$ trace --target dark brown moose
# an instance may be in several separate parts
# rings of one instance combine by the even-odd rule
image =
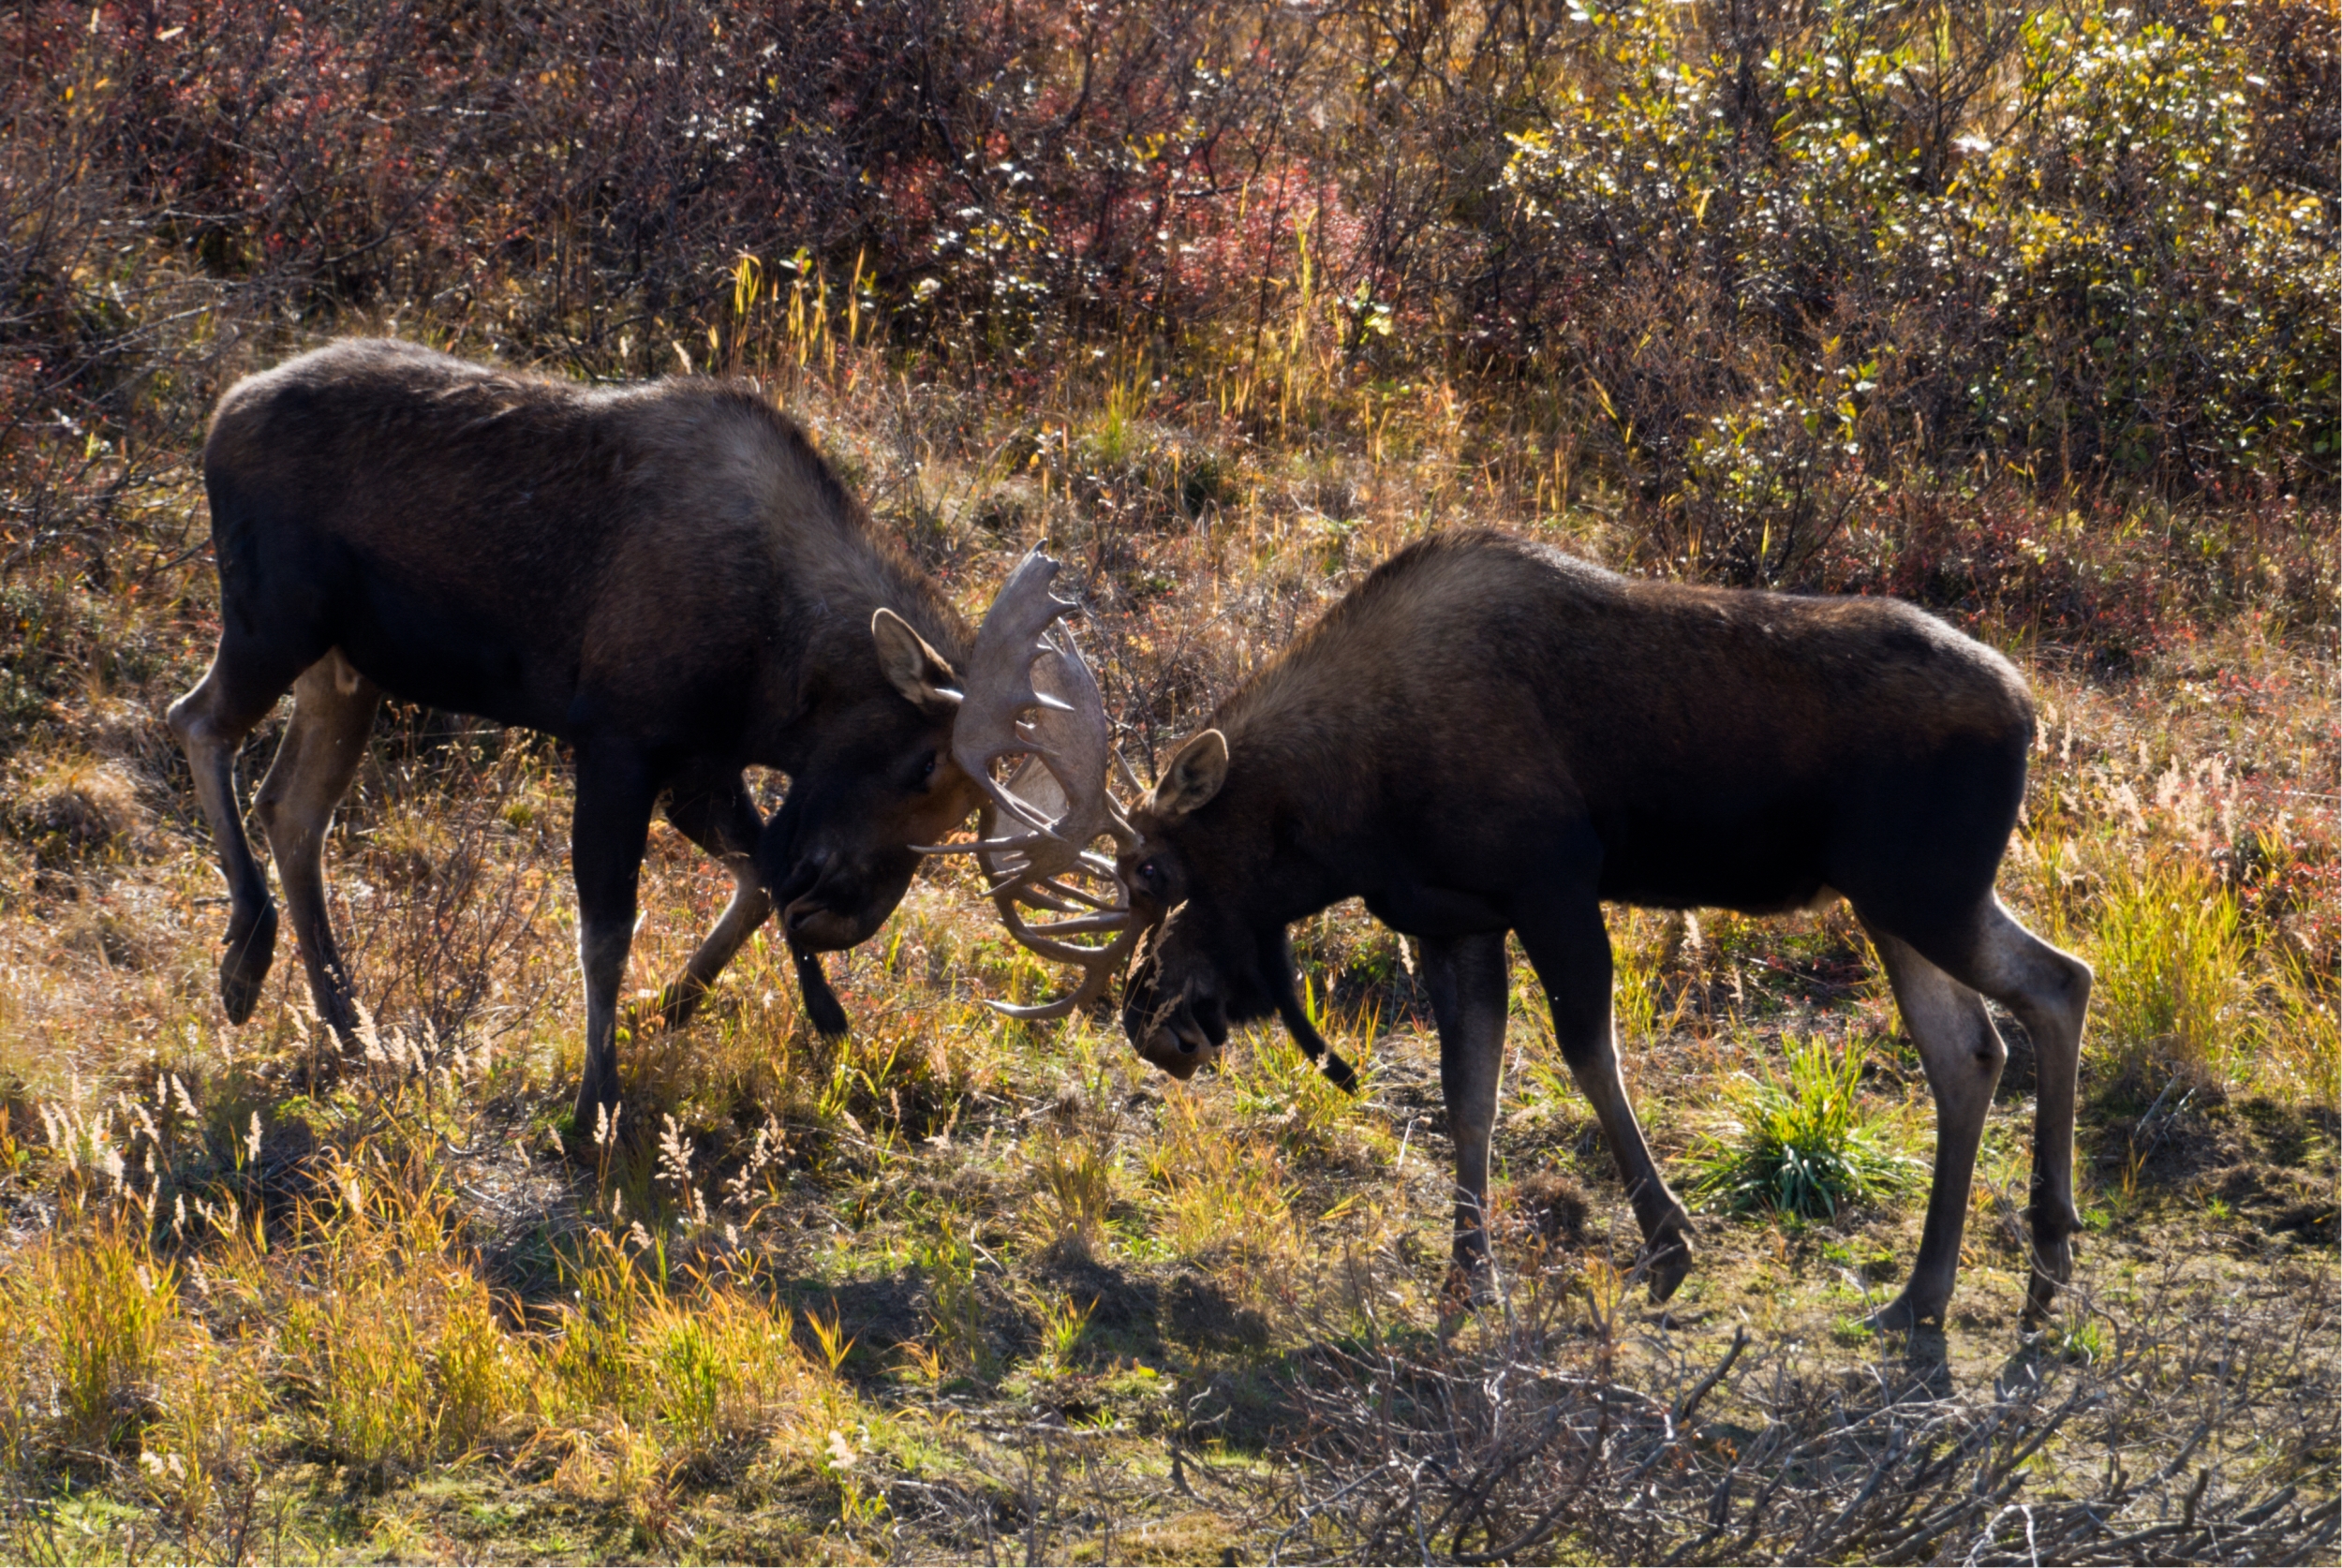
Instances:
[[[1032,691],[1024,677],[1044,673],[1104,717],[1077,652],[1049,624],[1066,607],[1046,592],[1054,564],[1035,554],[1013,576],[976,638],[928,580],[883,540],[795,424],[749,390],[694,378],[599,391],[487,368],[399,341],[350,340],[303,356],[231,387],[216,409],[203,456],[222,600],[220,643],[208,674],[170,711],[222,859],[232,900],[219,986],[231,1021],[250,1015],[270,965],[278,917],[240,821],[231,767],[238,746],[290,688],[294,716],[256,799],[319,1014],[346,1036],[356,1021],[348,979],[327,920],[321,854],[332,813],[361,763],[383,694],[556,735],[574,747],[577,795],[571,846],[586,1001],[586,1043],[576,1120],[583,1129],[617,1098],[615,1027],[649,821],[655,806],[734,876],[731,903],[659,1003],[665,1021],[679,1024],[752,931],[778,907],[812,1019],[827,1034],[847,1027],[814,954],[866,939],[899,901],[919,858],[912,846],[942,837],[1000,787],[972,779],[953,756],[962,699],[981,711],[992,755],[1041,749],[1015,730],[1077,706]],[[748,764],[782,770],[791,781],[781,808],[763,822],[743,780]],[[961,682],[958,666],[979,652],[1001,691]],[[1004,878],[1001,907],[1048,896]],[[1095,900],[1089,930],[1127,919],[1110,901]],[[1059,813],[1022,807],[1043,835]]]
[[[1545,989],[1559,1045],[1615,1157],[1641,1229],[1652,1297],[1665,1301],[1691,1264],[1688,1215],[1653,1161],[1619,1076],[1611,1026],[1612,959],[1601,903],[1780,912],[1846,897],[1875,942],[1934,1092],[1938,1137],[1930,1204],[1910,1283],[1875,1319],[1884,1327],[1940,1318],[1951,1294],[1980,1134],[2006,1054],[1981,998],[2011,1009],[2038,1053],[2028,1310],[2038,1315],[2069,1274],[2073,1096],[2090,969],[2027,933],[1996,900],[1994,877],[2020,809],[2035,718],[2024,683],[2004,658],[1893,599],[1796,597],[1627,580],[1530,542],[1481,531],[1419,541],[1378,569],[1183,744],[1131,822],[1139,839],[1118,863],[1135,913],[1154,925],[1125,986],[1124,1027],[1142,1055],[1184,1079],[1222,1045],[1231,1024],[1279,1012],[1312,1055],[1323,1050],[1295,998],[1286,925],[1352,895],[1389,926],[1421,939],[1457,1159],[1456,1260],[1464,1280],[1489,1288],[1483,1210],[1507,1008],[1506,932],[1516,932]]]

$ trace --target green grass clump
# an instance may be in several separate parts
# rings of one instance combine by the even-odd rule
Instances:
[[[2097,972],[2092,1009],[2097,1055],[2109,1083],[2134,1095],[2154,1095],[2176,1078],[2190,1086],[2216,1082],[2230,1063],[2244,1016],[2245,950],[2236,901],[2208,868],[2184,864],[2154,862],[2123,868],[2106,893],[2090,951]]]
[[[1789,1039],[1787,1081],[1742,1075],[1734,1099],[1734,1127],[1700,1154],[1694,1194],[1732,1213],[1771,1211],[1810,1219],[1834,1218],[1844,1206],[1900,1192],[1916,1183],[1919,1164],[1894,1151],[1859,1104],[1858,1090],[1865,1052],[1852,1043],[1833,1065],[1824,1041],[1816,1036],[1803,1042]]]

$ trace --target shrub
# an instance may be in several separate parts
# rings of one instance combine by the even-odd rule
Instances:
[[[1751,581],[1795,575],[1845,523],[1887,498],[1879,481],[1902,466],[1939,473],[2011,464],[2055,484],[2134,477],[2189,487],[2259,474],[2283,487],[2334,472],[2334,202],[2278,175],[2290,111],[2253,92],[2266,33],[2215,15],[1837,6],[1709,13],[1675,26],[1657,6],[1628,0],[1584,7],[1578,67],[1560,76],[1540,121],[1515,133],[1497,230],[1514,263],[1510,311],[1524,356],[1569,367],[1595,389],[1598,450],[1657,510],[1659,553],[1679,566]]]

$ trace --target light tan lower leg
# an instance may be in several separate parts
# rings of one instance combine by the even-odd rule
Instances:
[[[683,975],[663,989],[656,1004],[660,1020],[668,1028],[679,1027],[691,1014],[746,940],[771,914],[773,904],[749,855],[725,855],[722,862],[734,878],[734,892],[717,922],[688,961]]]
[[[2081,1223],[2073,1191],[2072,1164],[2080,1045],[2093,979],[2089,965],[2034,936],[1994,899],[1984,917],[1982,932],[1964,979],[2008,1009],[2023,1023],[2035,1047],[2037,1105],[2031,1200],[2032,1264],[2028,1284],[2028,1316],[2039,1316],[2071,1275],[2071,1238]]]
[[[275,699],[253,711],[242,711],[230,692],[233,683],[216,659],[201,682],[170,709],[167,719],[187,758],[200,806],[211,830],[229,889],[231,917],[218,972],[223,1006],[231,1023],[242,1024],[253,1011],[272,960],[277,918],[264,874],[245,835],[234,786],[234,759],[242,743]]]
[[[1874,928],[1870,933],[1884,964],[1905,1022],[1918,1046],[1936,1104],[1937,1138],[1930,1198],[1918,1257],[1905,1290],[1875,1317],[1881,1326],[1905,1327],[1942,1317],[1951,1295],[1980,1137],[2007,1053],[1979,995],[1933,964],[1902,940]]]
[[[255,801],[255,810],[274,856],[318,1014],[347,1040],[356,1028],[348,977],[331,929],[324,887],[322,851],[334,811],[365,756],[381,692],[352,669],[336,650],[311,667],[296,681],[294,716]]]

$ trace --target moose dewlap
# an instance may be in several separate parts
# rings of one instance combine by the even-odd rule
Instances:
[[[1527,541],[1478,530],[1427,539],[1386,562],[1233,697],[1179,749],[1131,821],[1139,841],[1120,861],[1135,910],[1155,923],[1125,989],[1124,1025],[1142,1055],[1183,1077],[1221,1045],[1231,1023],[1276,1013],[1297,1021],[1286,925],[1348,896],[1423,945],[1458,1159],[1457,1265],[1486,1289],[1484,1202],[1506,1011],[1505,933],[1517,933],[1546,991],[1561,1049],[1613,1149],[1647,1244],[1644,1263],[1655,1299],[1668,1296],[1690,1265],[1689,1218],[1650,1155],[1616,1069],[1610,1016],[1611,959],[1601,903],[1779,913],[1843,895],[1873,936],[1937,1103],[1938,1140],[1930,1203],[1911,1282],[1879,1316],[1884,1326],[1940,1316],[1949,1298],[1980,1133],[2006,1053],[1980,998],[2001,1001],[2023,1023],[2039,1056],[2029,1309],[2043,1309],[2070,1268],[2072,1103],[2089,969],[2026,932],[1994,897],[1994,880],[2022,803],[2035,716],[2023,678],[1999,654],[1898,600],[1722,590],[1626,579]]]

